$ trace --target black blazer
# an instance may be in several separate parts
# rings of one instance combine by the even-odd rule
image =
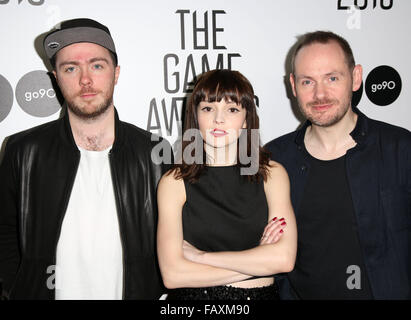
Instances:
[[[368,118],[355,107],[354,112],[358,114],[357,124],[351,135],[357,143],[356,147],[348,150],[346,157],[346,170],[351,192],[355,214],[358,226],[360,244],[374,299],[411,299],[411,134],[408,130]],[[303,150],[304,137],[307,126],[311,124],[307,121],[300,129],[269,142],[266,147],[271,153],[272,159],[282,164],[288,172],[291,186],[291,198],[298,224],[299,209],[310,167]],[[282,298],[292,298],[289,285],[287,278],[280,277],[278,283],[283,283]],[[294,288],[297,293],[299,288]]]

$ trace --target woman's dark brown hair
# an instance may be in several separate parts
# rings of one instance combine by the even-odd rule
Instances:
[[[247,156],[255,154],[258,156],[258,170],[256,174],[247,176],[250,181],[258,181],[262,178],[266,182],[268,172],[269,160],[269,153],[262,148],[258,137],[258,144],[254,146],[251,142],[251,135],[252,129],[259,130],[259,118],[257,114],[254,96],[254,91],[249,81],[238,71],[224,70],[219,69],[209,71],[201,75],[196,83],[188,102],[185,115],[184,132],[190,129],[199,129],[197,114],[198,107],[201,101],[212,102],[219,102],[223,99],[228,102],[233,102],[246,109],[246,125],[247,139]],[[175,164],[173,172],[177,180],[182,178],[192,183],[198,180],[205,167],[206,159],[206,153],[202,147],[203,153],[200,163],[187,163],[183,156],[179,164]],[[241,164],[239,157],[239,143],[237,140],[237,166],[247,168],[250,164]],[[189,141],[182,140],[182,156],[188,146],[193,143],[193,139]],[[253,154],[251,148],[258,148]],[[202,139],[196,139],[201,141],[203,143]]]

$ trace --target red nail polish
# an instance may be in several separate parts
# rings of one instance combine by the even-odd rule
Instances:
[[[282,218],[278,221],[282,221],[286,219]]]
[[[283,229],[282,230],[281,228],[280,233],[283,233]]]
[[[281,225],[286,225],[286,222],[282,222],[284,223],[281,223]]]
[[[274,221],[278,218],[276,217],[275,217],[271,220]]]

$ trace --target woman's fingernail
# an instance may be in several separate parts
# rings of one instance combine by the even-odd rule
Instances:
[[[282,222],[284,223],[281,223],[281,225],[286,225],[286,222]]]
[[[278,221],[282,221],[286,219],[282,218]]]
[[[283,229],[282,230],[281,228],[280,233],[283,233]]]
[[[276,217],[275,217],[271,220],[274,221],[278,218]]]

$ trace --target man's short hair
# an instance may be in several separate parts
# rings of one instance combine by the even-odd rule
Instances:
[[[351,71],[355,66],[355,61],[352,50],[348,42],[342,37],[332,32],[328,31],[316,31],[314,32],[306,33],[300,37],[297,43],[292,56],[291,63],[292,73],[295,74],[295,60],[298,53],[302,48],[316,43],[326,44],[332,41],[337,42],[345,54],[346,62]]]

